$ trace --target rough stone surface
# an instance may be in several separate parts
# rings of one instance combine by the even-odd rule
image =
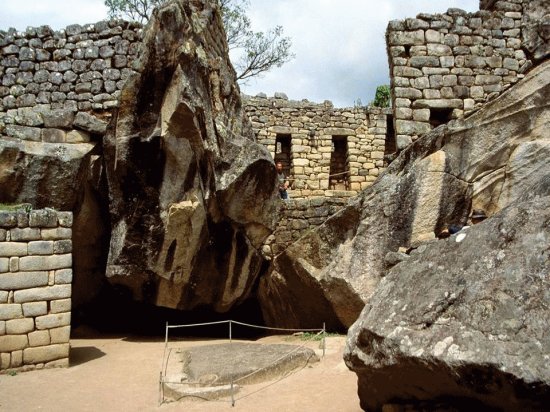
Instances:
[[[406,263],[398,264],[385,277],[365,307],[358,321],[350,328],[345,358],[348,366],[358,374],[361,405],[365,410],[377,410],[387,403],[401,403],[443,409],[463,404],[478,409],[495,408],[499,410],[544,410],[550,401],[550,339],[547,333],[548,327],[550,295],[546,286],[549,280],[550,266],[548,247],[550,240],[550,174],[546,174],[541,187],[530,190],[531,200],[519,200],[486,221],[441,241],[432,243],[423,250],[412,254]]]
[[[110,201],[111,239],[106,271],[109,281],[128,288],[135,300],[178,309],[192,309],[202,304],[222,313],[248,297],[262,265],[261,244],[273,229],[277,198],[275,168],[268,151],[254,142],[250,124],[244,118],[234,72],[229,63],[220,16],[213,10],[210,2],[200,1],[188,3],[174,1],[160,8],[153,16],[144,35],[144,50],[138,65],[138,73],[130,77],[122,94],[118,114],[113,120],[104,141]]]
[[[308,233],[275,258],[271,273],[262,277],[258,293],[264,317],[269,324],[283,324],[289,327],[317,327],[326,321],[329,328],[344,329],[352,324],[386,272],[385,256],[389,252],[397,252],[399,248],[422,247],[450,224],[465,224],[471,209],[484,209],[490,216],[507,206],[526,190],[524,185],[542,180],[548,170],[546,157],[535,155],[545,153],[550,116],[547,97],[550,92],[550,63],[546,62],[529,73],[521,82],[468,118],[452,122],[433,131],[404,151],[375,183],[347,206],[316,229]],[[526,170],[533,170],[533,174],[515,173],[518,153],[525,153],[522,157]]]

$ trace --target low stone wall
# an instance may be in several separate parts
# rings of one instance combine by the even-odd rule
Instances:
[[[524,0],[511,0],[495,2],[481,2],[483,7],[492,9],[469,13],[459,9],[451,9],[441,14],[421,14],[414,18],[389,22],[386,36],[390,66],[392,95],[397,146],[403,149],[419,136],[428,132],[433,128],[454,118],[460,118],[479,108],[486,102],[494,98],[520,80],[533,64],[523,48],[522,31],[525,26]]]
[[[277,141],[282,136],[288,138],[287,154],[283,160],[292,183],[290,193],[292,198],[303,198],[334,195],[334,191],[349,191],[353,195],[369,186],[385,168],[384,156],[386,151],[387,117],[391,110],[369,107],[335,108],[329,100],[319,104],[305,100],[301,101],[290,101],[284,94],[280,93],[270,99],[262,94],[254,97],[244,96],[243,103],[259,142],[269,149],[276,161],[278,157]],[[339,171],[348,171],[346,179],[329,179],[336,163]],[[341,158],[335,161],[335,140],[343,148]]]
[[[33,211],[0,212],[0,370],[15,369],[30,369],[46,367],[68,366],[71,311],[72,253],[72,213],[46,209]]]
[[[105,120],[109,118],[113,108],[117,107],[121,91],[126,79],[133,71],[132,66],[141,45],[142,30],[140,25],[118,20],[112,20],[85,25],[71,25],[62,30],[54,31],[48,26],[30,27],[24,32],[18,32],[14,29],[0,32],[0,133],[12,137],[27,140],[62,143],[77,143],[90,140],[91,136],[104,134]]]
[[[307,231],[311,230],[320,225],[330,216],[342,209],[347,204],[348,199],[340,197],[311,197],[313,198],[295,200],[281,201],[280,218],[275,231],[267,240],[264,249],[264,254],[269,257],[273,257],[285,250],[289,245],[304,235]]]

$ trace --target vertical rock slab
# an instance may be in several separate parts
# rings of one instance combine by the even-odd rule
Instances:
[[[136,300],[167,307],[187,310],[204,305],[222,313],[247,298],[263,263],[260,251],[262,242],[272,231],[276,214],[276,173],[269,152],[255,142],[249,122],[245,119],[234,71],[229,62],[224,32],[216,2],[205,0],[168,2],[155,10],[145,31],[142,52],[136,67],[137,73],[129,79],[122,93],[120,107],[109,127],[104,143],[112,229],[106,275],[111,283],[126,286]]]

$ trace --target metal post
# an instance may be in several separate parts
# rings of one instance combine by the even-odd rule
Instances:
[[[323,322],[323,340],[322,338],[323,344],[322,342],[323,348],[323,358],[325,357],[326,345],[326,331],[325,322]]]
[[[233,374],[234,370],[233,370],[232,370],[230,384],[231,400],[231,404],[233,408],[235,406],[234,391],[234,381],[233,383],[234,376]],[[232,350],[231,342],[232,344],[232,320],[229,320],[229,334],[230,350],[231,348]],[[233,369],[235,360],[234,357],[231,359],[233,367],[231,368]]]

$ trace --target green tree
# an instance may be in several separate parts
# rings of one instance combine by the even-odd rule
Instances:
[[[390,92],[390,86],[388,85],[381,85],[377,87],[374,100],[372,104],[373,104],[373,106],[385,108],[390,106],[390,99],[391,101]]]
[[[218,0],[222,18],[225,27],[229,49],[239,58],[234,62],[237,73],[237,80],[242,81],[262,74],[291,60],[294,56],[291,52],[291,38],[283,36],[283,28],[279,26],[264,32],[256,32],[252,30],[251,22],[246,13],[250,4],[249,0]],[[167,0],[105,0],[105,4],[108,9],[110,18],[121,18],[128,19],[142,23],[146,23],[153,9]]]

